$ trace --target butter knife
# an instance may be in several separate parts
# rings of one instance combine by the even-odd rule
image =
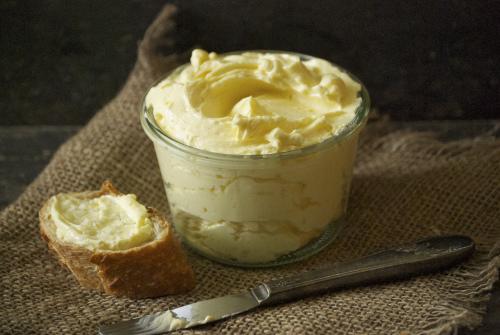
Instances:
[[[475,246],[473,240],[465,236],[454,235],[433,237],[396,248],[383,251],[349,262],[338,264],[325,268],[306,272],[293,276],[264,283],[246,291],[239,293],[202,301],[163,312],[99,327],[99,333],[103,335],[133,334],[148,335],[164,333],[179,329],[184,329],[227,318],[250,310],[259,307],[276,304],[326,291],[392,280],[402,279],[439,270],[457,264],[472,254]]]

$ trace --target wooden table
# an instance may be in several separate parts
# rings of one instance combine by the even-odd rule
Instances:
[[[0,126],[0,210],[14,200],[38,174],[48,162],[55,151],[63,142],[77,131],[80,127],[72,126]],[[412,129],[422,131],[438,131],[440,138],[445,141],[463,138],[490,131],[492,136],[500,137],[500,122],[496,122],[497,129],[494,121],[423,121],[421,122],[394,122],[389,125],[394,129]],[[498,281],[492,293],[492,298],[488,305],[488,310],[482,326],[472,331],[464,329],[460,331],[460,335],[481,335],[500,334],[500,286]]]

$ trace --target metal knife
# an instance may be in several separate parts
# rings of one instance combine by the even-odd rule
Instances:
[[[134,334],[147,335],[158,334],[192,327],[227,318],[250,310],[259,307],[275,304],[325,291],[405,278],[435,271],[457,264],[473,253],[475,246],[473,240],[465,236],[454,235],[433,237],[396,248],[379,252],[350,262],[334,265],[326,268],[305,272],[291,277],[270,281],[243,292],[198,302],[171,310],[109,325],[100,325],[99,332],[103,335]]]

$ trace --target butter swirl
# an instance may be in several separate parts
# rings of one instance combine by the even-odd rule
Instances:
[[[236,154],[264,154],[288,151],[321,142],[338,132],[353,118],[361,99],[357,95],[362,87],[349,76],[325,60],[315,58],[304,60],[293,54],[247,52],[239,54],[219,55],[197,49],[192,52],[190,65],[174,73],[151,89],[146,98],[146,105],[153,109],[155,120],[168,135],[181,142],[194,147],[214,152]]]

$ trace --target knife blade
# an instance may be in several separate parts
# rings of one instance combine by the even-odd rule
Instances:
[[[253,289],[238,294],[230,295],[202,301],[163,312],[149,315],[128,321],[122,322],[116,325],[102,325],[99,330],[101,334],[135,334],[148,335],[157,334],[183,328],[187,328],[226,318],[241,313],[245,312],[260,305],[261,299],[253,293]]]
[[[130,334],[139,335],[153,335],[196,326],[224,319],[253,309],[260,306],[275,304],[317,293],[327,290],[338,289],[384,281],[402,279],[410,276],[423,274],[439,270],[457,264],[472,254],[475,247],[473,240],[465,236],[454,235],[448,236],[433,237],[396,248],[379,252],[347,263],[339,264],[322,269],[305,272],[298,275],[261,284],[253,288],[243,292],[198,302],[171,310],[109,325],[100,325],[99,334],[106,335]]]

